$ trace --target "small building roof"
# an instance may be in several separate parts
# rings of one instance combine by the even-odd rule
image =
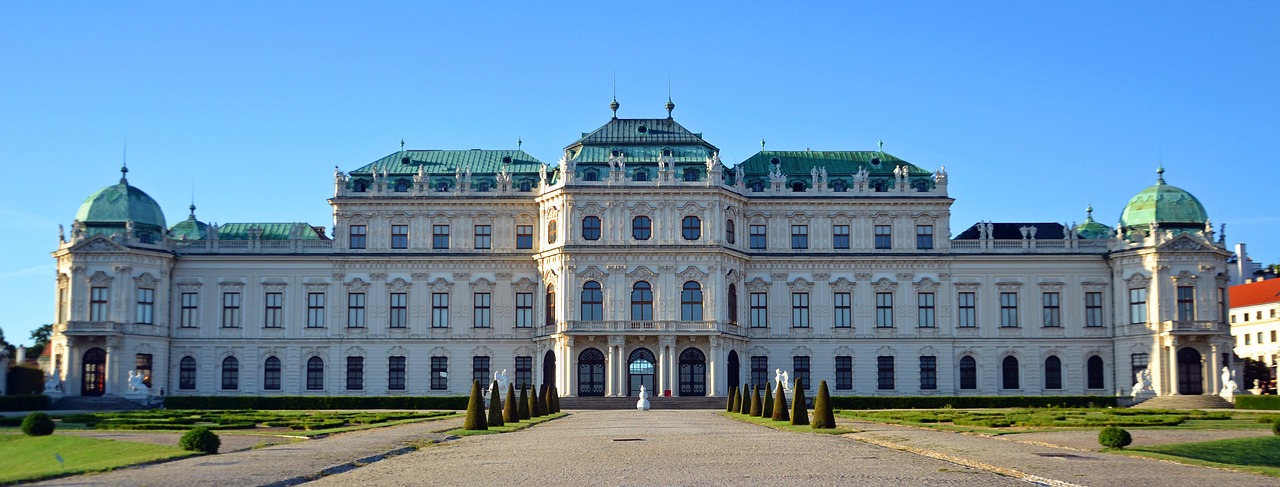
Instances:
[[[1038,240],[1051,239],[1061,239],[1065,237],[1064,227],[1061,223],[1047,222],[1035,222],[1031,223],[992,223],[992,238],[1000,240],[1018,240],[1023,239],[1021,227],[1037,227],[1035,238]],[[977,226],[985,222],[979,222],[969,227],[954,238],[956,240],[978,240],[981,235]]]
[[[252,240],[251,232],[260,232],[256,239],[260,240],[288,240],[292,239],[313,240],[325,240],[326,238],[312,226],[306,223],[296,222],[294,223],[228,223],[217,227],[217,238],[221,240]]]
[[[1229,287],[1229,300],[1231,308],[1238,308],[1280,302],[1280,279],[1270,279],[1266,280]]]
[[[700,133],[693,133],[672,119],[620,119],[614,118],[599,128],[589,133],[583,133],[580,139],[565,148],[569,149],[583,145],[691,145],[702,145],[714,151],[719,150],[704,140]]]
[[[472,149],[470,150],[405,150],[394,152],[384,157],[349,172],[353,177],[370,177],[373,171],[386,172],[388,176],[411,176],[417,174],[420,166],[427,175],[452,175],[460,168],[464,171],[468,169],[477,174],[495,174],[500,172],[505,164],[510,173],[537,173],[542,162],[522,150],[490,150]]]

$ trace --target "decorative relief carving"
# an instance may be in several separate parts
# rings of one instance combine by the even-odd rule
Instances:
[[[411,278],[414,282],[425,281],[431,277],[429,273],[422,272],[410,273]]]
[[[454,285],[454,283],[447,281],[443,278],[438,278],[429,285],[431,292],[444,293],[451,292]]]
[[[590,280],[602,282],[608,275],[595,266],[589,266],[587,269],[577,274],[579,280],[584,282]]]
[[[412,285],[412,283],[408,282],[401,278],[398,277],[393,280],[386,283],[386,286],[389,291],[396,293],[403,293],[408,291]]]
[[[288,283],[281,281],[265,281],[260,284],[264,292],[271,292],[275,293],[282,292],[286,289]]]
[[[1038,285],[1042,292],[1060,292],[1064,286],[1064,282],[1039,282]]]
[[[307,292],[325,292],[330,284],[322,281],[306,281],[303,285]]]
[[[757,277],[747,282],[746,286],[749,292],[767,292],[769,287],[769,283],[761,278]]]
[[[775,272],[770,274],[770,277],[773,282],[786,282],[789,277],[788,273],[782,272]]]
[[[455,272],[453,275],[454,281],[469,281],[471,277],[471,273],[459,272]]]
[[[345,284],[346,292],[362,293],[366,292],[369,287],[369,283],[366,282],[359,278],[356,278],[351,281]]]
[[[1086,281],[1080,284],[1085,291],[1094,292],[1100,292],[1105,291],[1107,287],[1107,283]]]
[[[181,292],[198,292],[202,285],[201,281],[189,279],[185,279],[174,284],[179,290]]]
[[[801,278],[797,277],[794,281],[788,283],[788,288],[793,292],[797,292],[806,293],[812,290],[813,283]]]
[[[1002,281],[996,283],[997,288],[1002,292],[1017,292],[1021,288],[1022,284],[1021,282],[1013,281]]]
[[[860,281],[870,281],[874,274],[867,272],[859,272],[854,274],[855,276],[855,280]]]
[[[1188,237],[1183,236],[1164,246],[1161,250],[1186,251],[1194,251],[1207,250],[1204,246]]]
[[[640,266],[628,273],[627,272],[628,281],[633,283],[636,281],[650,281],[656,278],[657,274],[650,270],[645,266]]]
[[[531,280],[526,277],[523,277],[512,285],[517,292],[532,292],[536,291],[537,287],[537,283]]]
[[[934,292],[939,288],[939,284],[927,277],[923,277],[920,281],[913,283],[914,286],[917,292]]]
[[[897,289],[898,283],[890,280],[886,277],[883,277],[877,281],[872,285],[876,292],[892,292]]]
[[[841,277],[836,280],[831,282],[830,285],[831,289],[836,292],[851,292],[854,288],[856,284],[843,277]]]
[[[817,282],[826,281],[830,279],[830,273],[824,272],[817,272],[812,275],[816,283]]]
[[[914,280],[915,274],[906,272],[900,272],[896,274],[897,280],[901,282],[910,282]]]
[[[960,291],[970,292],[975,291],[979,288],[981,284],[977,282],[957,282],[953,283],[953,287]]]
[[[710,275],[694,266],[689,266],[678,274],[681,280],[688,281],[695,281],[702,282]]]
[[[488,280],[484,278],[480,278],[472,283],[472,288],[473,292],[486,293],[492,291],[493,287],[493,283]]]
[[[154,289],[157,285],[160,282],[148,273],[143,273],[143,274],[134,278],[135,285],[140,288]]]
[[[1184,270],[1177,275],[1172,277],[1172,278],[1175,283],[1185,285],[1190,284],[1194,284],[1198,280],[1198,276],[1194,275],[1189,272]]]
[[[116,273],[123,274],[129,274],[132,270],[132,266],[126,265],[116,265],[112,267]]]
[[[510,281],[513,277],[513,273],[509,272],[499,272],[495,274],[496,280],[500,282],[505,281]]]
[[[381,281],[385,281],[387,274],[383,272],[374,272],[369,274],[371,281],[376,282]]]
[[[1125,280],[1126,284],[1128,288],[1142,288],[1147,287],[1150,280],[1150,278],[1140,273],[1135,273]]]

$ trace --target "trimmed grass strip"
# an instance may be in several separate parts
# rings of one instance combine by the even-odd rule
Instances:
[[[35,437],[12,434],[0,434],[0,484],[35,480],[83,473],[105,471],[126,466],[195,455],[176,447],[73,436],[56,435]]]

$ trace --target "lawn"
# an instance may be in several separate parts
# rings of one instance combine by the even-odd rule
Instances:
[[[507,423],[502,426],[491,426],[486,430],[467,430],[460,428],[448,431],[447,434],[459,436],[470,436],[491,434],[506,433],[521,430],[532,426],[538,424],[567,416],[568,413],[560,412],[529,419],[513,423]]]
[[[1203,442],[1137,447],[1131,447],[1122,452],[1197,464],[1205,461],[1212,466],[1226,466],[1273,476],[1280,476],[1280,436],[1241,438]]]
[[[66,475],[109,470],[129,465],[192,455],[195,453],[175,447],[70,436],[55,435],[34,437],[17,434],[0,434],[0,484]],[[56,456],[61,456],[63,463],[59,463]]]
[[[770,418],[757,417],[746,414],[725,412],[721,412],[720,415],[736,420],[765,426],[784,431],[804,433],[833,434],[837,435],[841,434],[854,433],[856,431],[840,427],[825,429],[816,429],[809,425],[793,425],[789,422],[779,421],[774,421]]]
[[[87,428],[106,430],[182,431],[201,426],[217,430],[233,430],[241,432],[268,431],[274,434],[284,429],[301,436],[312,436],[433,419],[440,419],[457,415],[455,411],[373,411],[295,411],[273,410],[147,410],[139,411],[61,415],[52,415],[63,429]],[[16,427],[22,418],[6,418],[0,425]]]
[[[979,432],[993,434],[1000,434],[1062,428],[1093,428],[1113,425],[1128,428],[1230,429],[1259,429],[1269,427],[1258,414],[1190,411],[1118,409],[1107,408],[1014,408],[1008,409],[962,410],[955,409],[866,411],[843,410],[836,413],[842,417],[869,421],[929,427],[942,430]]]

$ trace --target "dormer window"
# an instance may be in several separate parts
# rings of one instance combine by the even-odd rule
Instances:
[[[362,180],[356,180],[353,185],[353,192],[366,192],[368,190],[366,181]]]
[[[774,165],[776,165],[780,164],[780,159],[776,157],[770,159],[770,163]]]
[[[490,185],[488,181],[482,181],[480,182],[479,182],[477,191],[480,192],[485,192],[489,191],[490,187]]]
[[[673,154],[672,153],[670,149],[663,149],[661,153],[663,157],[669,157]]]
[[[686,168],[684,171],[684,181],[689,182],[693,182],[698,181],[699,177],[699,171],[695,168]]]
[[[622,155],[621,151],[617,149],[613,149],[612,151],[611,149],[610,155],[613,157],[618,157]]]
[[[928,188],[927,184],[925,180],[918,180],[914,182],[915,189],[919,192],[927,192]]]
[[[449,185],[447,181],[440,181],[437,183],[436,190],[438,192],[447,192],[449,189]]]
[[[886,181],[882,180],[876,180],[871,183],[872,189],[876,192],[885,192],[887,189]]]
[[[804,192],[806,188],[806,184],[802,181],[796,181],[792,183],[792,188],[793,192]]]
[[[519,186],[519,190],[522,192],[527,192],[531,191],[532,186],[530,181],[525,180],[527,181],[522,181]]]
[[[643,125],[641,125],[636,128],[637,132],[643,134],[647,133],[647,127]]]
[[[847,192],[847,184],[842,180],[835,180],[832,186],[835,192]]]
[[[588,169],[584,174],[584,181],[599,181],[599,173],[594,169]]]
[[[637,169],[635,173],[634,181],[648,181],[649,177],[648,172],[644,169]]]
[[[762,181],[758,180],[756,181],[755,181],[751,184],[751,188],[753,192],[762,192],[763,190],[764,185]]]
[[[871,165],[878,167],[880,166],[881,162],[879,158],[873,158],[871,161]]]
[[[402,157],[401,162],[401,164],[406,165],[410,165],[412,162],[410,158],[406,156],[407,157]]]
[[[512,162],[512,158],[509,156],[505,156],[502,158],[502,162],[505,164],[509,164]]]
[[[407,192],[409,185],[409,181],[401,179],[396,181],[394,189],[395,192]]]

